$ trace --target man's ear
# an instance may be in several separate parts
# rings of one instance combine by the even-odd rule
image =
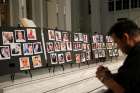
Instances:
[[[124,33],[123,40],[128,43],[129,43],[130,39],[129,35],[126,33]]]

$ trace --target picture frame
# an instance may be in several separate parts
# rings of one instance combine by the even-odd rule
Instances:
[[[14,43],[14,33],[12,32],[3,31],[2,34],[3,45],[7,45],[13,43]]]
[[[28,28],[27,31],[27,39],[30,40],[37,40],[36,29],[30,28]]]
[[[65,58],[63,53],[59,53],[61,54],[58,54],[58,63],[60,64],[64,64],[65,63],[65,59],[63,58]]]
[[[71,52],[66,52],[65,55],[66,62],[68,62],[72,61],[72,57]]]
[[[23,54],[26,55],[33,55],[33,44],[31,43],[23,43]]]
[[[10,51],[10,50],[9,46],[0,46],[0,60],[6,60],[11,58]]]
[[[58,64],[57,54],[55,53],[51,53],[50,56],[51,64]]]
[[[30,64],[29,57],[21,57],[19,58],[20,64],[20,70],[27,70],[31,69],[30,66]]]
[[[17,42],[26,42],[25,31],[26,30],[15,30],[16,43]]]
[[[22,53],[21,44],[19,43],[12,43],[14,44],[10,44],[11,52],[11,56],[17,56],[22,55]]]
[[[54,30],[48,30],[48,36],[49,40],[55,40],[55,34]]]
[[[34,54],[36,54],[43,53],[42,46],[41,42],[34,42],[33,44],[33,48]]]
[[[34,69],[35,68],[42,67],[42,65],[41,56],[39,55],[34,55],[36,56],[32,56],[32,61]]]
[[[61,32],[59,31],[55,31],[55,37],[56,41],[62,41]]]
[[[54,52],[54,43],[52,42],[47,42],[46,44],[48,54],[49,53]]]

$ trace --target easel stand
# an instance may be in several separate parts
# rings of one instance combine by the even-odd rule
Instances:
[[[60,64],[61,67],[64,72],[64,69],[65,71],[64,64]],[[53,74],[55,71],[56,65],[53,65]]]

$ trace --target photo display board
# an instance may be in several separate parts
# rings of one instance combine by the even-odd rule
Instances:
[[[92,35],[92,46],[93,58],[97,59],[98,58],[105,58],[106,56],[106,52],[105,51],[106,47],[104,41],[104,36],[100,34],[95,34],[97,35]]]
[[[2,74],[10,73],[10,67],[8,66],[14,66],[15,68],[14,72],[17,72],[23,70],[27,70],[34,69],[42,67],[46,65],[45,60],[43,47],[42,42],[41,30],[38,28],[22,28],[8,27],[2,28],[1,26],[0,31],[0,65],[1,66],[0,69],[1,69],[0,72]]]
[[[91,46],[90,48],[89,38],[87,34],[79,33],[73,33],[73,49],[74,59],[75,63],[80,63],[85,62],[91,60]]]
[[[58,30],[50,29],[45,29],[44,32],[44,36],[47,36],[43,39],[45,40],[45,44],[47,57],[47,61],[49,65],[55,65],[60,64],[71,63],[73,61],[72,52],[72,44],[71,37],[71,33],[67,31]]]
[[[113,40],[111,36],[107,36],[105,37],[106,43],[106,47],[108,54],[109,57],[114,57],[119,56],[118,47],[117,49],[117,44],[113,42]]]

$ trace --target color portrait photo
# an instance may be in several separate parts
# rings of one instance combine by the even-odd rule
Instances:
[[[24,43],[23,46],[23,51],[24,55],[33,55],[33,47],[32,43]]]
[[[14,36],[13,32],[2,32],[2,36],[3,42],[4,45],[12,43],[14,43]]]
[[[40,67],[42,66],[41,57],[40,55],[35,55],[37,56],[32,56],[33,67],[35,68]]]
[[[61,64],[65,63],[64,54],[62,53],[60,54],[58,54],[58,60],[59,64]]]
[[[0,60],[9,59],[10,59],[10,51],[9,46],[0,46]]]
[[[55,35],[54,30],[48,30],[48,34],[49,40],[55,40]]]
[[[31,29],[27,29],[27,36],[28,40],[37,40],[36,31],[37,30],[33,29],[29,28]]]
[[[59,31],[55,31],[55,37],[56,41],[61,41],[62,40],[61,36],[61,32]]]
[[[76,62],[76,63],[80,63],[81,61],[81,59],[80,54],[75,54]]]
[[[66,61],[67,62],[68,62],[72,61],[72,57],[71,52],[67,52],[65,53]]]
[[[30,66],[29,57],[21,57],[20,59],[19,57],[20,65],[20,70],[29,70],[30,68]]]
[[[54,46],[53,42],[47,42],[46,44],[48,54],[49,53],[54,52]]]
[[[34,45],[33,46],[34,54],[38,54],[43,52],[42,49],[42,47],[41,42],[36,42],[32,44]]]
[[[57,55],[56,53],[52,53],[50,54],[51,64],[58,64]]]
[[[11,56],[15,56],[22,55],[21,44],[19,43],[15,43],[10,45],[11,47]]]
[[[16,43],[17,42],[26,42],[25,34],[25,30],[15,30]]]

